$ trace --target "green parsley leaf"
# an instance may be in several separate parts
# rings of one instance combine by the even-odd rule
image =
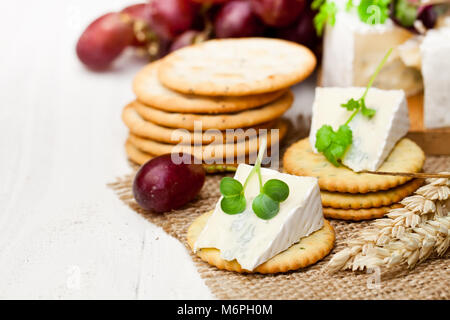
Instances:
[[[346,4],[346,11],[348,12],[354,7],[353,0],[348,0],[348,2]]]
[[[341,125],[336,133],[336,137],[335,142],[336,143],[340,145],[345,147],[351,144],[352,142],[352,131],[348,125]]]
[[[341,104],[341,106],[345,108],[349,111],[352,111],[361,109],[361,113],[365,116],[369,118],[371,118],[375,115],[376,111],[375,109],[368,108],[365,103],[365,99],[364,97],[359,100],[356,100],[352,98],[346,103],[345,104]]]
[[[329,125],[323,125],[316,133],[316,141],[315,145],[316,149],[320,152],[322,152],[328,148],[331,144],[333,140],[334,136],[334,132],[331,126]]]
[[[245,210],[246,206],[246,200],[244,194],[239,195],[227,197],[223,197],[221,201],[221,209],[226,213],[232,215],[241,213]]]
[[[253,210],[258,217],[265,220],[269,220],[277,215],[280,209],[280,206],[279,202],[274,200],[267,195],[263,193],[261,193],[253,200],[252,207]]]
[[[328,23],[333,26],[334,26],[336,18],[337,8],[336,4],[333,2],[324,1],[321,5],[319,9],[319,11],[314,18],[313,22],[318,36],[322,36],[324,28],[327,23]]]
[[[311,3],[311,8],[314,10],[318,10],[326,0],[313,0],[312,5]]]
[[[389,16],[389,8],[390,0],[361,0],[358,9],[358,13],[360,20],[365,23],[373,25],[378,24],[383,24]]]
[[[270,179],[264,184],[262,192],[267,195],[274,200],[279,202],[283,202],[284,201],[288,198],[289,194],[289,189],[288,185],[284,182],[280,180],[276,179]]]
[[[343,104],[340,105],[345,108],[349,111],[353,111],[359,108],[360,106],[360,102],[355,100],[352,97],[347,103]]]
[[[240,195],[243,191],[243,187],[241,183],[237,180],[233,178],[229,177],[225,177],[221,180],[220,185],[220,191],[223,196],[233,196]]]
[[[365,99],[361,99],[360,101],[361,105],[361,113],[365,116],[369,118],[371,118],[376,114],[376,110],[374,109],[368,108],[365,103]]]
[[[397,0],[395,4],[395,8],[394,15],[400,23],[401,25],[405,27],[409,27],[413,26],[416,19],[417,19],[418,9],[415,5],[406,0]]]
[[[318,151],[323,153],[327,159],[337,167],[341,166],[339,162],[343,157],[347,149],[352,143],[352,132],[350,127],[346,124],[340,126],[338,130],[334,131],[331,126],[327,125],[323,125],[316,133],[316,141],[315,146]]]
[[[280,209],[280,202],[286,200],[289,195],[289,186],[283,181],[276,179],[270,179],[263,186],[262,184],[261,163],[267,147],[267,140],[263,139],[260,146],[257,159],[254,166],[246,178],[244,185],[239,181],[230,177],[223,178],[220,183],[220,191],[223,197],[220,203],[222,211],[230,215],[237,214],[244,212],[247,205],[245,197],[245,189],[255,173],[257,174],[260,188],[260,194],[252,201],[252,208],[256,215],[262,219],[268,220],[277,215]]]

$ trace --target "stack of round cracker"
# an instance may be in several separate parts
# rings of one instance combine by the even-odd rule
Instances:
[[[314,153],[307,138],[292,145],[286,152],[283,159],[285,172],[292,174],[318,177],[325,217],[339,219],[356,221],[383,217],[391,208],[400,207],[399,201],[410,195],[423,184],[422,179],[414,179],[402,176],[379,175],[364,173],[357,173],[344,166],[335,167],[321,154]],[[421,171],[425,160],[425,155],[419,146],[406,137],[399,141],[385,161],[378,170],[388,172],[401,172],[416,173]]]
[[[149,64],[138,73],[134,80],[133,89],[138,98],[123,109],[122,119],[131,132],[125,146],[129,159],[141,165],[155,156],[167,153],[180,152],[187,152],[206,162],[223,161],[236,163],[248,160],[250,155],[257,152],[259,138],[263,135],[267,136],[268,146],[279,143],[286,133],[287,125],[280,117],[292,106],[293,96],[288,87],[303,80],[314,70],[316,59],[310,50],[300,45],[283,40],[260,38],[214,40],[184,48],[173,53],[162,60]]]

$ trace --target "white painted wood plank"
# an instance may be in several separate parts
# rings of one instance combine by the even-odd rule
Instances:
[[[131,82],[133,75],[144,63],[135,58],[123,57],[112,71],[99,74],[88,72],[79,64],[74,53],[75,42],[85,24],[104,11],[121,8],[131,1],[56,1],[30,2],[24,10],[18,2],[1,2],[0,9],[8,14],[0,22],[0,30],[8,30],[2,39],[9,46],[0,51],[1,85],[0,97],[3,105],[0,110],[0,145],[2,150],[0,161],[0,298],[126,298],[182,298],[194,293],[199,297],[212,297],[196,272],[183,246],[160,229],[150,224],[121,203],[105,184],[130,171],[122,148],[127,132],[120,119],[121,108],[132,99]],[[164,266],[169,264],[191,271],[183,282],[174,281]],[[13,24],[16,28],[12,34],[9,30]],[[61,13],[53,16],[48,10]],[[24,19],[27,24],[16,24]],[[150,278],[147,270],[153,270]],[[153,237],[145,237],[150,232]],[[49,20],[43,23],[43,17]]]

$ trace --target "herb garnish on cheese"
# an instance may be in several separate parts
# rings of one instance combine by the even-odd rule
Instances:
[[[260,218],[266,220],[271,219],[277,215],[280,209],[280,203],[286,200],[289,195],[289,186],[284,182],[277,179],[270,179],[263,186],[262,182],[261,167],[262,158],[266,150],[267,140],[264,140],[261,145],[256,162],[246,179],[243,186],[237,179],[229,177],[223,178],[220,183],[220,191],[223,196],[220,204],[223,211],[228,214],[232,215],[241,213],[245,211],[247,203],[244,193],[248,183],[255,173],[257,174],[259,183],[260,193],[252,202],[252,208],[255,214]]]
[[[324,154],[324,155],[331,163],[337,167],[340,166],[340,162],[345,154],[348,148],[353,143],[353,134],[349,124],[360,111],[364,117],[372,118],[376,112],[375,110],[367,107],[365,102],[365,98],[375,79],[381,69],[387,60],[393,49],[390,49],[378,66],[371,78],[361,98],[357,100],[352,98],[347,101],[347,103],[341,104],[341,107],[353,112],[347,121],[335,131],[333,129],[330,125],[323,125],[316,133],[316,139],[315,146],[318,151]]]

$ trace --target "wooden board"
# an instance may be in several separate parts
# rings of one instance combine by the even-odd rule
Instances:
[[[450,155],[450,127],[446,128],[432,129],[426,129],[424,123],[423,93],[408,98],[408,103],[411,125],[410,130],[407,136],[421,146],[425,153],[431,155]]]

